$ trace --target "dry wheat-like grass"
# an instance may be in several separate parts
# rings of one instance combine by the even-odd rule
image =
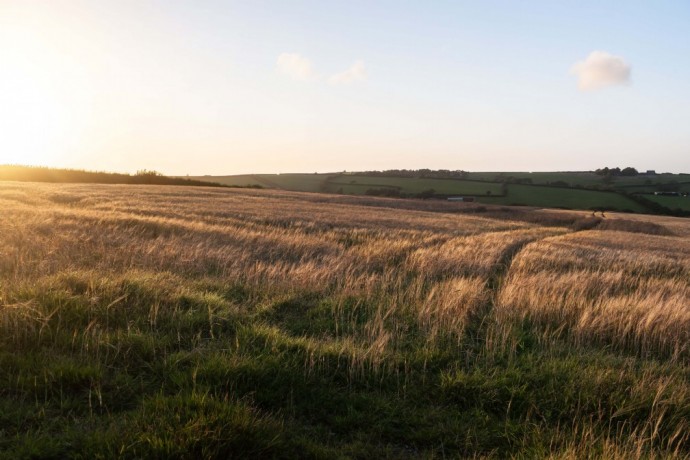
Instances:
[[[546,239],[530,245],[514,261],[510,274],[501,290],[496,310],[502,321],[510,321],[517,318],[526,319],[541,326],[545,336],[570,336],[579,343],[603,343],[648,355],[654,353],[687,359],[689,354],[690,324],[690,241],[682,237],[656,236],[622,232],[593,230]]]
[[[117,277],[126,272],[168,272],[187,278],[210,276],[241,283],[258,293],[287,294],[305,292],[320,293],[342,299],[356,297],[375,310],[361,335],[372,348],[372,354],[381,353],[410,327],[402,325],[412,316],[434,338],[442,329],[461,335],[467,316],[486,300],[485,283],[505,248],[519,240],[534,239],[553,232],[526,223],[462,215],[308,201],[297,194],[144,187],[25,184],[5,184],[0,191],[0,202],[4,217],[0,223],[0,273],[6,282],[2,287],[2,296],[15,304],[23,287],[68,271],[87,271]]]
[[[587,375],[594,395],[572,398],[557,391],[543,393],[550,413],[557,414],[562,401],[574,404],[561,413],[578,417],[571,426],[552,414],[558,425],[550,427],[541,456],[576,458],[586,451],[608,458],[647,458],[659,453],[680,458],[688,452],[687,398],[690,392],[686,379],[690,350],[690,226],[684,219],[612,215],[605,220],[593,219],[588,213],[468,206],[447,203],[330,196],[270,191],[164,187],[3,183],[0,187],[0,332],[7,347],[57,349],[84,363],[134,374],[132,362],[150,368],[172,362],[171,369],[197,359],[211,376],[243,366],[252,372],[254,354],[298,361],[304,377],[337,375],[344,368],[348,382],[392,378],[403,395],[408,382],[433,382],[434,408],[445,408],[450,398],[469,405],[474,394],[484,395],[473,408],[508,421],[512,406],[522,404],[525,413],[514,416],[525,426],[539,431],[551,422],[527,393],[544,385],[535,368],[572,382],[572,366],[587,363],[590,349],[619,366],[620,374],[594,364]],[[29,371],[17,371],[0,386],[0,396],[29,394],[39,384]],[[670,366],[633,378],[626,360],[639,359]],[[88,377],[89,405],[103,404],[104,377]],[[627,382],[622,399],[597,404],[617,382]],[[551,347],[578,351],[574,356],[546,358]],[[490,366],[485,372],[483,380],[472,374],[473,367]],[[491,386],[495,376],[502,378],[510,390]],[[505,436],[511,446],[530,441],[527,427],[524,441]],[[529,349],[529,334],[536,336],[540,349]],[[522,358],[525,377],[512,368]],[[197,383],[197,368],[192,371],[193,389]],[[55,377],[43,370],[45,383]],[[242,385],[243,373],[232,385]]]
[[[519,316],[542,324],[546,334],[569,334],[581,341],[598,340],[649,352],[656,350],[678,355],[686,355],[690,322],[688,279],[690,275],[690,246],[683,236],[659,236],[625,232],[592,230],[571,233],[564,227],[545,227],[521,221],[483,217],[477,214],[452,214],[359,205],[356,201],[338,204],[297,193],[156,187],[30,184],[6,183],[0,190],[3,218],[0,222],[0,270],[4,302],[15,304],[15,287],[74,269],[116,274],[130,270],[171,272],[184,277],[215,276],[244,283],[261,292],[321,292],[378,304],[370,339],[380,344],[390,331],[382,326],[396,317],[410,312],[431,338],[447,333],[461,335],[470,315],[492,300],[486,282],[510,260],[502,260],[512,248],[528,244],[513,262],[497,299],[495,313],[503,322]],[[680,220],[663,219],[664,225],[683,235]]]

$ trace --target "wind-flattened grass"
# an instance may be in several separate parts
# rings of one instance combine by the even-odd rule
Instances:
[[[445,204],[426,212],[427,204],[308,196],[280,192],[7,184],[0,188],[4,217],[0,222],[0,451],[7,457],[71,458],[144,457],[204,458],[251,457],[282,458],[606,457],[629,458],[688,456],[689,380],[685,311],[687,288],[686,221],[667,218],[635,228],[638,216],[623,223],[575,227],[584,217],[580,214],[496,210],[480,215],[459,214]]]
[[[689,247],[684,239],[609,231],[591,231],[545,240],[532,245],[518,257],[500,295],[497,311],[506,322],[510,318],[521,318],[540,325],[544,335],[567,336],[578,342],[594,342],[603,343],[643,355],[662,355],[687,361],[690,324]]]

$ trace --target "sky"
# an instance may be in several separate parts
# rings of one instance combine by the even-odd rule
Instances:
[[[690,173],[690,3],[686,1],[404,1],[316,0],[312,1],[112,0],[0,0],[0,164],[25,164],[121,172],[149,169],[172,175],[319,172],[422,168],[479,171],[516,171],[585,170],[616,166]]]

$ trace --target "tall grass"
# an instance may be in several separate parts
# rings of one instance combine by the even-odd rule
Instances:
[[[225,458],[229,456],[270,457],[503,457],[610,458],[683,457],[689,455],[690,392],[688,355],[690,254],[688,223],[677,219],[592,220],[587,214],[470,206],[262,191],[4,183],[0,188],[0,450],[11,457],[126,457]]]
[[[686,239],[617,232],[591,231],[546,239],[530,246],[513,263],[510,276],[501,290],[497,311],[502,320],[512,323],[516,319],[539,324],[541,333],[559,338],[567,336],[579,343],[598,343],[646,356],[661,356],[687,361],[690,356],[690,242]]]

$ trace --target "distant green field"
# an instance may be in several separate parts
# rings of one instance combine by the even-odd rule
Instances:
[[[509,184],[508,193],[506,197],[480,197],[479,201],[487,203],[509,205],[517,204],[533,206],[570,208],[575,209],[605,208],[612,210],[629,210],[637,212],[643,212],[647,211],[643,206],[624,196],[616,193],[553,187],[537,187],[526,185]]]
[[[491,181],[498,180],[502,177],[514,177],[520,179],[530,179],[533,184],[546,184],[550,182],[563,181],[573,185],[583,185],[581,186],[603,184],[603,178],[595,174],[586,172],[575,172],[571,173],[567,172],[473,172],[469,174],[468,178],[472,180],[484,180]]]
[[[681,197],[665,196],[645,195],[645,198],[658,203],[672,210],[679,209],[686,211],[690,211],[690,197]]]
[[[217,176],[196,176],[190,178],[229,185],[243,186],[252,185],[260,185],[264,187],[295,191],[336,193],[341,192],[347,194],[365,194],[367,190],[374,188],[387,188],[398,189],[403,193],[414,194],[433,188],[437,194],[448,195],[452,194],[463,195],[485,195],[487,191],[494,195],[499,195],[501,191],[501,184],[449,179],[426,179],[385,177],[350,175],[316,174],[259,174],[255,175]]]
[[[198,176],[188,177],[192,179],[220,183],[225,185],[244,186],[258,185],[263,187],[296,191],[319,192],[324,190],[323,188],[326,180],[333,175],[327,174],[257,174],[255,175],[206,176]]]
[[[294,191],[364,195],[370,189],[391,189],[410,195],[433,189],[437,195],[466,195],[478,197],[478,201],[489,204],[515,205],[577,209],[588,209],[595,208],[645,213],[653,211],[619,193],[579,188],[548,187],[543,184],[562,180],[572,186],[586,187],[599,186],[627,192],[652,192],[664,189],[664,184],[675,183],[674,187],[679,191],[690,191],[690,174],[671,174],[641,175],[633,177],[616,177],[606,185],[602,177],[590,172],[481,172],[470,173],[467,180],[453,179],[386,177],[369,175],[347,174],[266,174],[223,176],[197,176],[188,178],[238,186],[253,186]],[[689,200],[671,197],[646,196],[670,209],[688,209]],[[502,184],[494,180],[509,177],[519,178],[530,178],[533,184],[507,184],[508,195],[503,197]]]
[[[185,178],[196,180],[212,182],[233,186],[255,186],[257,185],[266,186],[258,181],[254,175],[231,175],[229,176],[185,176]]]
[[[324,192],[325,182],[332,174],[261,174],[256,176],[262,181],[268,184],[273,183],[279,188],[287,190],[311,192]]]
[[[512,177],[520,179],[530,179],[533,184],[546,184],[557,181],[562,181],[574,186],[580,185],[584,187],[598,185],[602,186],[609,185],[615,187],[642,186],[652,186],[658,183],[665,184],[673,181],[680,182],[690,182],[690,175],[686,174],[659,174],[648,176],[643,174],[629,177],[623,176],[614,177],[608,185],[605,181],[603,177],[590,172],[480,172],[470,172],[468,178],[472,180],[481,180],[492,181],[499,180],[503,177]]]
[[[655,183],[650,185],[638,185],[626,186],[618,187],[622,190],[630,192],[652,192],[659,191],[665,187]],[[678,182],[673,190],[673,191],[686,192],[690,192],[690,183],[686,182]]]
[[[403,193],[419,193],[426,190],[433,189],[437,194],[448,195],[486,195],[488,190],[492,195],[501,195],[501,185],[496,183],[488,183],[460,180],[448,179],[402,178],[369,176],[349,175],[341,175],[330,180],[328,184],[328,191],[335,192],[341,189],[343,193],[354,194],[364,194],[368,189],[377,188],[393,188],[398,189]]]

